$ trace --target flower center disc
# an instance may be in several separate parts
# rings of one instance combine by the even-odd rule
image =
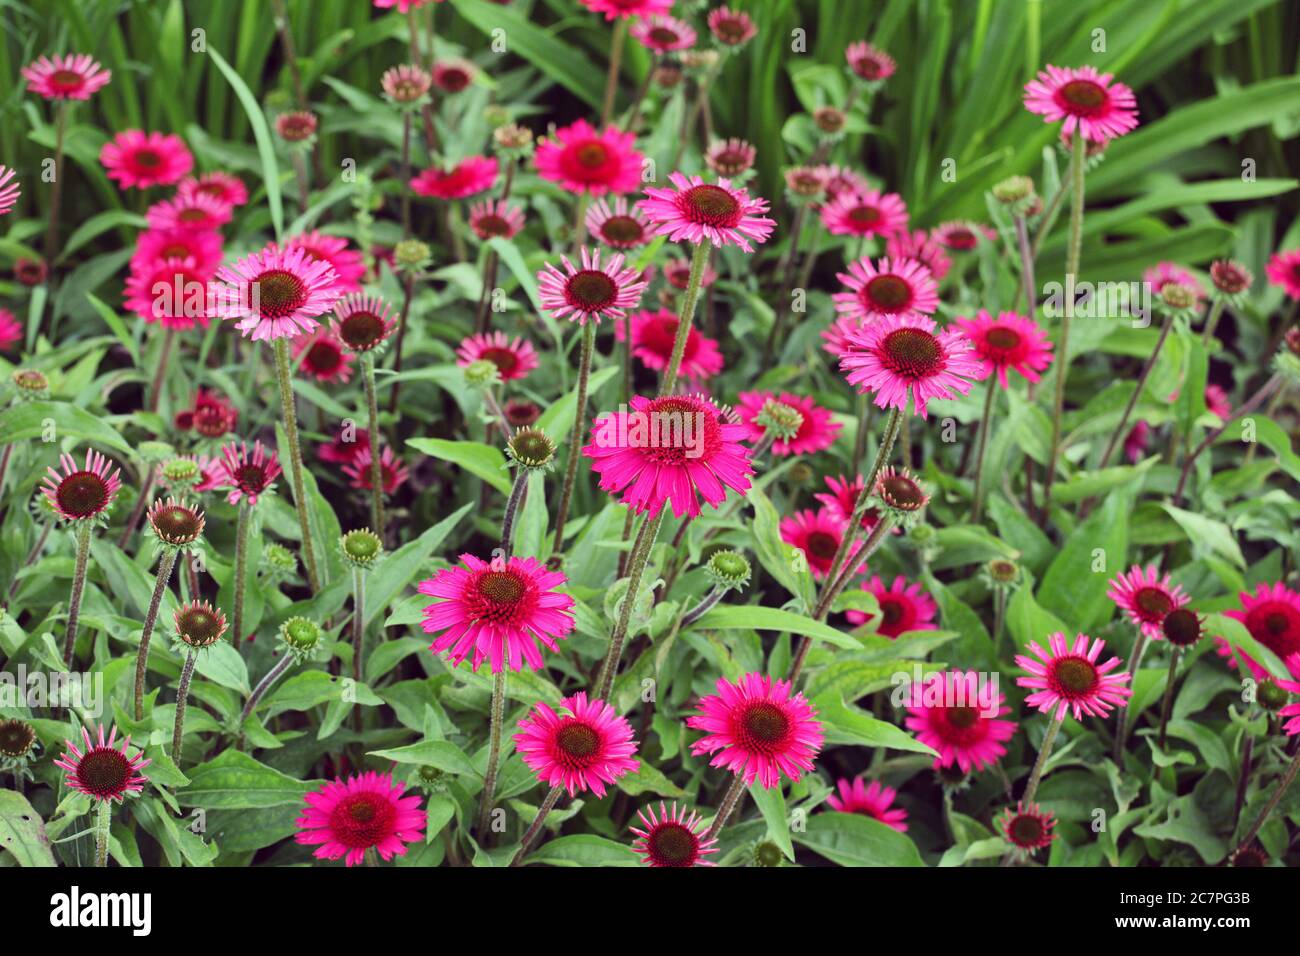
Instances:
[[[850,221],[857,225],[864,226],[868,226],[877,222],[881,219],[881,213],[876,207],[864,205],[855,207],[849,214]]]
[[[678,42],[678,35],[672,30],[662,27],[657,27],[649,31],[648,37],[656,43],[667,46]]]
[[[741,726],[748,743],[760,749],[766,749],[781,742],[790,731],[790,722],[782,710],[770,702],[759,701],[750,704],[744,711],[741,717]]]
[[[880,601],[880,607],[882,618],[882,624],[888,627],[896,625],[904,617],[904,610],[901,604],[895,601],[889,600]]]
[[[1021,337],[1015,330],[1002,326],[998,326],[988,330],[985,335],[986,342],[995,349],[1002,351],[1009,351],[1018,347],[1021,341]]]
[[[1096,667],[1089,661],[1081,657],[1068,657],[1057,660],[1053,671],[1055,681],[1069,697],[1083,697],[1093,690],[1098,683],[1099,677]]]
[[[599,737],[595,731],[586,724],[575,722],[563,726],[557,733],[556,738],[557,744],[566,756],[579,760],[590,757],[597,752],[599,744]]]
[[[1043,829],[1039,820],[1032,816],[1022,814],[1013,819],[1009,828],[1013,841],[1022,847],[1033,846],[1040,842],[1043,836]]]
[[[50,75],[50,79],[53,85],[62,90],[71,90],[79,88],[82,84],[83,80],[81,75],[73,71],[67,70],[58,70]]]
[[[1060,96],[1079,113],[1089,115],[1099,110],[1107,101],[1106,91],[1096,83],[1086,80],[1074,80],[1061,87]]]
[[[266,483],[266,476],[265,471],[262,467],[255,464],[247,464],[240,467],[235,474],[236,483],[243,492],[256,494],[264,490]]]
[[[882,484],[888,496],[889,503],[897,507],[907,510],[916,510],[924,503],[924,494],[916,483],[902,476],[894,475],[883,480]]]
[[[887,312],[901,311],[911,304],[912,296],[910,285],[900,277],[890,274],[875,277],[869,281],[864,290],[867,298],[866,304]]]
[[[489,214],[479,218],[478,223],[479,231],[488,237],[504,237],[509,235],[510,225],[503,217]]]
[[[105,798],[117,795],[124,791],[132,773],[128,759],[115,749],[105,747],[91,750],[82,758],[77,767],[77,777],[84,787],[98,797]]]
[[[583,270],[576,273],[568,282],[568,292],[577,305],[588,311],[594,312],[602,310],[612,305],[616,297],[617,287],[614,281],[604,272],[593,270]]]
[[[153,150],[146,149],[138,151],[135,155],[134,160],[137,165],[148,168],[152,168],[161,165],[161,157]]]
[[[199,608],[192,608],[182,612],[178,625],[178,630],[184,642],[193,646],[205,646],[215,642],[219,635],[218,619],[212,614]]]
[[[204,222],[208,220],[208,215],[204,210],[194,207],[190,207],[181,211],[177,216],[178,221],[189,223]]]
[[[508,349],[500,348],[491,348],[483,350],[480,357],[492,362],[503,375],[510,373],[518,366],[518,360],[514,352]]]
[[[1163,618],[1172,608],[1172,602],[1164,591],[1154,588],[1141,588],[1134,594],[1134,601],[1144,616],[1150,617],[1157,620]]]
[[[292,314],[307,301],[307,291],[302,281],[292,274],[283,270],[271,270],[260,275],[256,281],[259,295],[259,309],[262,316],[273,318],[282,318]]]
[[[947,708],[946,714],[949,724],[958,729],[967,729],[973,726],[979,717],[975,708],[966,706]]]
[[[666,823],[656,828],[649,841],[649,849],[656,862],[663,866],[676,866],[681,867],[690,866],[696,858],[697,839],[687,827],[674,823]]]
[[[60,508],[67,514],[75,518],[85,518],[93,516],[102,511],[109,501],[109,489],[101,477],[91,471],[77,471],[62,480],[57,488],[56,497]]]
[[[815,531],[808,536],[808,549],[815,557],[825,560],[833,559],[839,548],[839,541],[830,533],[822,531]]]
[[[337,349],[329,343],[317,342],[308,350],[308,359],[312,366],[320,373],[327,374],[336,370],[342,362],[341,356]]]
[[[367,848],[376,844],[390,831],[394,812],[391,806],[375,794],[364,793],[351,796],[339,803],[331,818],[332,828],[339,841],[350,848]]]
[[[644,230],[640,222],[631,216],[612,216],[602,224],[601,231],[605,238],[616,243],[633,243],[641,240],[644,234]]]
[[[383,324],[376,314],[368,312],[358,312],[350,315],[339,323],[339,335],[348,346],[357,350],[366,350],[376,345],[382,335]]]
[[[692,187],[683,194],[685,209],[696,222],[714,226],[734,226],[740,219],[740,205],[729,191],[718,186],[706,184]]]
[[[490,571],[483,576],[479,582],[478,589],[481,595],[498,604],[507,605],[512,605],[519,601],[525,592],[525,586],[522,580],[514,573],[507,571]]]
[[[165,539],[179,539],[192,537],[199,533],[198,524],[194,513],[180,506],[162,508],[155,514],[152,520],[153,525]]]
[[[890,371],[908,378],[919,379],[938,373],[942,366],[942,353],[938,339],[927,331],[911,328],[900,328],[886,335],[882,342],[883,362]]]

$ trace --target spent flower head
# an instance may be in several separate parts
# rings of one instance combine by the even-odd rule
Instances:
[[[541,430],[533,427],[521,427],[508,440],[506,447],[507,456],[510,462],[528,470],[548,470],[554,462],[557,447],[554,441]]]

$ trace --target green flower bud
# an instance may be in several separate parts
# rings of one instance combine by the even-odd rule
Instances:
[[[748,585],[751,573],[751,565],[744,555],[734,550],[719,550],[711,556],[705,568],[706,573],[717,587],[727,590],[740,590]]]
[[[528,427],[517,430],[507,443],[506,448],[507,455],[510,460],[524,468],[531,470],[547,469],[554,461],[556,450],[556,444],[539,429]]]
[[[340,537],[340,550],[345,562],[357,569],[368,570],[383,556],[382,540],[370,528],[351,530]]]

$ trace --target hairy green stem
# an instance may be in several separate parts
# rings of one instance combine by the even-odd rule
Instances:
[[[480,803],[477,831],[480,843],[486,843],[495,793],[501,749],[502,727],[504,719],[507,673],[504,663],[501,669],[494,676],[489,731],[489,751]]]
[[[1158,738],[1158,746],[1164,750],[1167,737],[1167,727],[1173,700],[1178,666],[1182,652],[1182,648],[1174,647],[1171,654],[1166,686],[1162,702],[1159,733]]]
[[[675,386],[695,312],[703,274],[712,248],[712,243],[707,239],[702,239],[693,249],[688,284],[684,294],[678,318],[678,325],[669,363],[663,374],[659,396],[670,395]]]
[[[1027,784],[1022,800],[1027,804],[1032,801],[1038,789],[1047,760],[1063,721],[1063,717],[1052,719],[1045,734]]]
[[[312,594],[318,593],[321,586],[310,527],[308,507],[303,476],[303,465],[297,421],[295,400],[290,377],[290,364],[287,338],[277,338],[274,343],[277,376],[291,467],[292,483],[302,542],[303,556]],[[376,436],[372,436],[372,456],[377,456],[379,452]]]
[[[64,662],[66,667],[70,669],[72,665],[78,628],[79,615],[86,579],[92,529],[92,521],[83,518],[76,526],[76,556],[69,608],[64,650]]]
[[[519,848],[508,866],[513,867],[519,866],[525,858],[532,843],[541,829],[547,816],[557,803],[563,788],[554,785],[548,793],[529,827],[523,837]]]
[[[181,762],[183,734],[189,688],[197,659],[197,650],[190,650],[181,671],[178,687],[174,724],[171,756],[174,764],[179,767]]]
[[[1297,751],[1283,775],[1270,799],[1254,822],[1238,844],[1233,853],[1235,855],[1250,846],[1269,817],[1279,804],[1300,770],[1300,751]]]
[[[632,613],[638,594],[642,577],[663,517],[663,510],[655,515],[644,520],[633,545],[628,571],[628,587],[620,606],[619,617],[612,637],[607,655],[601,669],[595,699],[607,700],[617,672]]]
[[[371,452],[370,476],[371,480],[371,518],[374,532],[382,541],[384,537],[385,512],[384,505],[384,487],[380,449],[382,443],[379,428],[378,409],[374,359],[373,353],[366,353],[362,358],[362,365],[365,395],[367,404],[368,424]]]
[[[112,801],[105,799],[98,801],[96,813],[95,833],[96,845],[96,868],[108,867],[109,843],[111,824],[111,815]]]
[[[976,457],[976,469],[972,505],[971,524],[979,524],[982,515],[984,487],[984,470],[995,390],[997,380],[995,375],[989,374],[980,427]]]
[[[557,566],[563,551],[563,535],[576,478],[581,451],[580,447],[585,426],[588,384],[594,347],[595,323],[590,321],[584,323],[573,426],[570,433],[567,465],[557,513],[551,563]]]
[[[247,558],[249,526],[251,518],[251,508],[245,497],[238,503],[233,590],[233,602],[231,640],[237,652],[244,638],[244,607],[247,570]]]
[[[716,837],[738,804],[746,789],[743,776],[737,773],[724,795],[716,815],[705,835],[705,839]]]
[[[1117,717],[1117,724],[1114,745],[1114,758],[1117,765],[1123,769],[1123,754],[1129,728],[1128,713],[1128,706],[1120,707]],[[1129,673],[1135,677],[1148,644],[1147,635],[1139,630],[1130,659],[1128,669]],[[1129,686],[1133,686],[1131,677]]]
[[[177,552],[171,548],[166,548],[161,557],[154,588],[144,621],[137,655],[134,692],[134,714],[136,722],[143,721],[143,704],[147,670],[149,648],[163,595],[166,591],[177,557]]]

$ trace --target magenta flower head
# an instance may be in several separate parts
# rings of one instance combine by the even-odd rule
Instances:
[[[220,171],[214,171],[195,177],[188,177],[180,182],[177,187],[177,196],[188,197],[198,194],[206,195],[231,206],[242,206],[248,202],[248,191],[244,183],[236,176]]]
[[[591,12],[604,14],[606,20],[613,20],[617,18],[648,17],[669,13],[674,0],[579,0]]]
[[[906,832],[908,828],[906,821],[908,815],[905,809],[892,806],[898,791],[875,780],[866,783],[861,777],[852,780],[844,779],[837,780],[837,792],[827,797],[827,803],[834,811],[866,815],[900,832]]]
[[[1300,248],[1276,252],[1269,260],[1266,266],[1266,274],[1269,282],[1282,288],[1289,298],[1300,300]],[[0,175],[0,185],[5,180]],[[0,207],[4,203],[0,201]]]
[[[60,456],[61,471],[48,467],[42,490],[53,511],[66,521],[75,522],[100,519],[106,515],[121,487],[118,468],[99,452],[88,449],[83,467],[78,468],[74,459],[66,453]]]
[[[1026,857],[1047,846],[1056,838],[1055,829],[1056,820],[1052,812],[1043,810],[1036,804],[1021,801],[1014,808],[1008,807],[1000,814],[995,822],[1002,834],[1016,849],[1016,854],[1021,857]]]
[[[600,489],[616,494],[635,512],[646,512],[653,517],[668,503],[676,517],[700,515],[699,495],[715,509],[724,501],[728,487],[744,496],[750,486],[749,477],[753,472],[750,450],[744,445],[746,426],[724,419],[717,406],[701,396],[671,395],[650,399],[633,395],[630,410],[611,413],[593,423],[593,441],[581,451],[593,460],[592,468],[600,477]]]
[[[470,554],[461,554],[462,567],[449,568],[416,585],[419,592],[442,600],[425,607],[422,627],[426,633],[439,635],[429,648],[435,653],[448,652],[448,660],[456,667],[469,656],[474,670],[486,659],[494,675],[508,666],[517,672],[524,666],[537,670],[544,666],[542,648],[559,653],[557,641],[566,638],[574,629],[573,598],[556,590],[567,581],[563,572],[549,571],[535,559],[515,556],[505,559],[498,556],[488,563]]]
[[[926,419],[929,402],[934,399],[950,399],[969,392],[983,373],[980,361],[971,349],[969,341],[958,331],[947,329],[936,332],[936,323],[926,316],[914,314],[883,317],[848,335],[849,349],[839,362],[849,384],[857,386],[860,392],[876,392],[874,402],[878,407],[905,410],[910,396],[915,413]]]
[[[757,34],[757,28],[751,17],[746,12],[726,7],[719,7],[710,11],[706,21],[716,40],[724,46],[737,47],[746,43]]]
[[[398,328],[387,303],[380,297],[354,293],[341,298],[334,304],[331,325],[335,335],[345,348],[354,353],[370,352],[380,347]]]
[[[476,334],[464,339],[457,351],[457,365],[463,369],[476,361],[487,360],[495,364],[501,381],[511,381],[523,379],[540,364],[532,343],[520,337],[510,338],[500,329],[488,332]]]
[[[11,212],[21,194],[19,182],[14,181],[15,175],[14,171],[0,164],[0,216]]]
[[[1016,655],[1015,662],[1032,676],[1016,678],[1017,685],[1035,691],[1026,697],[1026,703],[1057,720],[1062,720],[1068,711],[1078,720],[1084,715],[1106,717],[1115,706],[1125,706],[1133,690],[1124,686],[1132,676],[1126,671],[1116,674],[1111,673],[1123,663],[1118,657],[1111,657],[1099,666],[1097,662],[1105,642],[1079,633],[1072,647],[1063,633],[1058,632],[1049,636],[1049,651],[1032,640],[1027,647],[1035,657]]]
[[[980,310],[973,319],[957,318],[955,323],[965,334],[972,344],[975,355],[982,365],[982,379],[996,372],[1000,388],[1009,388],[1008,371],[1014,370],[1033,383],[1039,381],[1041,372],[1051,364],[1053,346],[1043,329],[1032,320],[1013,312],[1001,312],[995,320],[987,310]]]
[[[1001,719],[1009,713],[1004,694],[994,695],[994,688],[972,670],[928,674],[922,681],[911,683],[906,726],[917,734],[917,739],[939,753],[933,765],[936,770],[956,764],[964,774],[985,769],[996,763],[1006,752],[1005,744],[1014,734],[1017,726],[1014,721]]]
[[[232,443],[222,448],[222,458],[218,463],[219,487],[230,489],[227,497],[230,504],[238,504],[243,498],[247,498],[250,506],[256,505],[258,499],[272,489],[276,478],[281,474],[281,467],[275,453],[268,450],[260,441],[256,441],[251,452],[246,443]]]
[[[65,771],[67,786],[96,801],[115,801],[120,804],[128,793],[139,793],[147,779],[141,772],[150,762],[140,751],[133,756],[128,755],[130,740],[129,734],[117,745],[115,727],[111,728],[106,740],[104,725],[98,725],[94,741],[88,728],[83,728],[84,751],[70,740],[65,740],[66,752],[53,763]]]
[[[493,186],[499,170],[498,159],[475,155],[465,158],[449,169],[431,167],[423,171],[410,181],[410,187],[418,195],[449,200],[464,198],[485,191]]]
[[[195,192],[187,196],[178,196],[154,204],[148,210],[146,216],[149,228],[153,230],[185,230],[201,232],[214,232],[230,221],[233,206],[207,194]]]
[[[95,92],[110,82],[111,72],[103,69],[91,56],[84,54],[55,55],[52,59],[42,56],[20,70],[22,77],[28,81],[27,90],[50,100],[86,100]]]
[[[635,192],[641,187],[644,156],[635,149],[635,135],[610,126],[600,133],[583,118],[539,141],[534,158],[534,163],[541,178],[557,183],[567,191],[595,196]]]
[[[115,180],[121,188],[146,188],[157,185],[172,185],[189,173],[193,166],[192,154],[178,136],[153,132],[147,133],[137,130],[129,130],[120,133],[102,147],[99,158],[107,173],[108,178]]]
[[[695,244],[708,240],[715,245],[735,245],[747,252],[754,252],[749,241],[765,242],[775,227],[775,222],[763,215],[769,207],[765,200],[750,197],[745,187],[732,187],[730,180],[723,178],[712,184],[705,183],[699,175],[689,177],[674,171],[669,178],[674,188],[646,188],[647,198],[637,205],[655,227],[655,233],[667,235],[670,241],[685,241]]]
[[[1163,638],[1162,623],[1168,613],[1188,604],[1188,597],[1181,587],[1173,584],[1168,574],[1160,577],[1154,565],[1144,569],[1135,564],[1128,572],[1121,573],[1109,582],[1110,588],[1107,595],[1149,639],[1158,640]]]
[[[812,396],[799,396],[785,391],[779,395],[769,392],[742,392],[738,394],[737,413],[747,429],[747,438],[752,442],[759,442],[767,431],[764,421],[764,410],[774,403],[797,412],[799,417],[797,429],[789,436],[778,436],[771,445],[771,452],[777,456],[813,454],[832,447],[842,427],[841,423],[833,421],[831,411],[816,404]]]
[[[1300,679],[1300,595],[1280,581],[1275,583],[1260,583],[1254,593],[1239,592],[1241,610],[1224,611],[1225,616],[1240,621],[1255,640],[1275,653],[1288,667],[1293,677]],[[1267,678],[1268,672],[1248,655],[1242,654],[1248,667],[1257,679]],[[1226,656],[1232,657],[1232,647],[1226,647]]]
[[[691,746],[693,755],[714,754],[710,766],[725,767],[751,785],[757,779],[766,790],[778,786],[782,774],[795,783],[805,771],[810,771],[824,741],[824,733],[812,707],[801,693],[791,694],[791,683],[750,672],[734,684],[721,677],[717,682],[718,694],[702,697],[698,704],[699,714],[686,719],[688,727],[705,731],[707,735]]]
[[[549,262],[537,276],[541,308],[556,318],[568,318],[583,325],[589,320],[598,323],[602,317],[622,318],[628,309],[635,308],[647,284],[634,269],[624,267],[624,256],[616,253],[602,265],[600,250],[591,251],[584,247],[581,251],[581,268],[576,267],[567,257],[562,257],[563,272]]]
[[[590,205],[586,217],[586,225],[590,234],[605,245],[618,249],[628,249],[643,245],[649,241],[650,235],[644,217],[635,206],[629,206],[627,199],[619,195],[611,203],[603,199],[597,199]]]
[[[1111,74],[1102,74],[1090,66],[1072,69],[1049,65],[1026,85],[1024,99],[1026,110],[1043,116],[1046,122],[1063,122],[1062,132],[1070,136],[1077,128],[1088,141],[1104,144],[1134,129],[1138,124],[1135,98],[1131,89],[1122,83],[1114,82]]]
[[[876,235],[887,236],[907,229],[909,218],[906,207],[901,197],[894,193],[882,194],[874,189],[864,192],[848,191],[840,194],[821,207],[820,213],[823,224],[832,235],[847,235],[861,238]]]
[[[637,769],[638,761],[632,757],[637,749],[629,723],[608,704],[599,700],[588,701],[585,691],[562,700],[557,710],[540,700],[519,724],[520,731],[513,738],[524,762],[536,772],[539,781],[550,786],[563,786],[571,797],[576,792],[590,790],[598,797],[604,797],[607,784],[613,784],[622,776]]]
[[[667,368],[674,348],[679,319],[675,313],[665,309],[655,311],[643,310],[634,313],[630,316],[632,353],[648,368],[660,372]],[[683,379],[699,382],[721,372],[723,368],[723,358],[717,342],[691,327],[688,331],[679,371]],[[621,342],[625,339],[622,323],[614,325],[615,339]]]
[[[237,319],[236,328],[253,341],[291,338],[301,333],[313,331],[318,324],[315,317],[330,311],[340,296],[336,273],[327,261],[315,259],[301,248],[280,249],[274,244],[218,271],[217,278],[227,285],[216,285],[216,311],[222,318]]]
[[[918,260],[883,258],[875,265],[867,256],[850,263],[848,273],[838,273],[838,279],[851,291],[832,294],[836,311],[849,318],[864,320],[892,316],[904,316],[914,313],[932,314],[938,307],[937,285],[928,268]]]
[[[689,23],[673,17],[657,15],[635,21],[629,31],[632,37],[648,49],[658,54],[678,51],[692,47],[698,38],[696,32]]]
[[[674,802],[669,809],[661,800],[657,815],[653,804],[639,810],[638,815],[641,826],[628,827],[637,838],[631,846],[639,854],[644,865],[654,868],[666,867],[681,868],[716,865],[703,858],[717,852],[717,838],[709,836],[699,813],[681,808]]]
[[[896,64],[893,58],[883,51],[864,41],[860,41],[849,45],[846,51],[846,61],[854,75],[869,83],[877,83],[890,77],[896,71]]]
[[[779,533],[782,541],[804,554],[808,568],[815,580],[824,580],[832,569],[835,557],[849,529],[849,517],[837,510],[824,507],[820,510],[804,509],[785,516],[780,520]],[[865,543],[861,541],[855,541],[846,560],[853,560]],[[863,568],[855,568],[855,573]]]
[[[306,807],[294,823],[300,828],[294,837],[298,844],[318,846],[312,855],[319,859],[344,859],[347,867],[361,864],[367,851],[373,848],[384,861],[406,854],[409,843],[423,842],[426,816],[419,808],[419,796],[405,794],[405,786],[387,774],[368,772],[353,777],[328,782],[319,789],[305,794]]]

